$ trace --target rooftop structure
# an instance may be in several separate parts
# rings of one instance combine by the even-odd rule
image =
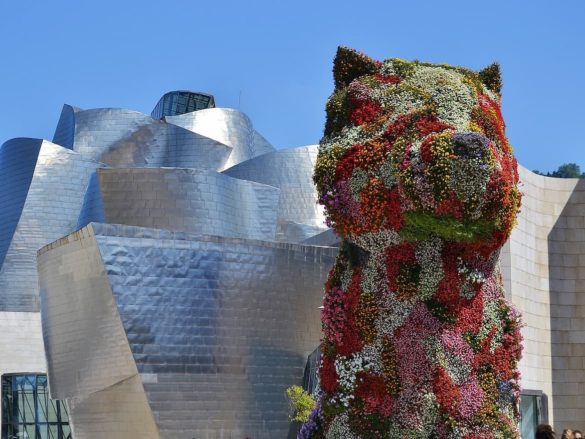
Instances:
[[[172,91],[164,94],[156,105],[151,114],[152,117],[156,119],[161,119],[167,116],[175,116],[203,109],[214,108],[215,104],[214,97],[209,94],[198,92],[186,91],[180,90],[182,91]]]

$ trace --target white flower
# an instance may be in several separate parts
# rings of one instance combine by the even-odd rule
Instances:
[[[353,392],[355,389],[357,382],[357,374],[362,371],[369,370],[371,360],[365,356],[361,351],[348,357],[340,356],[335,360],[335,367],[338,377],[339,390],[335,396],[338,402],[347,407],[349,406],[349,402],[353,399]]]
[[[349,421],[347,412],[334,417],[336,418],[332,421],[326,434],[326,439],[359,439],[359,436],[355,435],[351,430],[349,426]]]
[[[421,66],[417,66],[413,75],[408,78],[408,83],[422,90],[430,95],[430,98],[436,107],[438,119],[453,126],[458,131],[463,131],[467,130],[471,117],[471,110],[478,105],[475,90],[463,80],[464,76],[456,71],[444,68]]]
[[[419,277],[418,295],[422,300],[426,300],[432,297],[436,291],[444,275],[442,265],[442,259],[441,255],[442,247],[442,240],[438,238],[434,237],[420,243],[415,252],[417,261],[421,269]]]

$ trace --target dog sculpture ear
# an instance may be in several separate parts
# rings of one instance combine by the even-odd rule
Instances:
[[[500,95],[501,94],[502,82],[501,78],[500,65],[497,63],[493,63],[478,72],[480,79],[485,86],[490,90]]]
[[[366,55],[344,46],[339,46],[333,64],[333,73],[336,88],[345,87],[354,79],[363,75],[375,73],[379,68],[379,63]]]

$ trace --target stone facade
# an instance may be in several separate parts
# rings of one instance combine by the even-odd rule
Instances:
[[[522,312],[526,326],[523,330],[524,340],[524,352],[521,364],[523,388],[543,390],[549,397],[549,420],[558,431],[568,427],[585,429],[585,256],[585,180],[549,178],[535,174],[520,167],[520,177],[522,182],[523,204],[516,228],[502,254],[501,264],[507,291],[511,299]]]

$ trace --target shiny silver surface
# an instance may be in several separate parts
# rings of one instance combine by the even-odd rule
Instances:
[[[140,112],[123,109],[108,108],[72,111],[64,107],[54,139],[69,147],[73,138],[72,149],[84,156],[104,163],[112,167],[181,167],[217,170],[223,168],[231,152],[231,148],[207,137],[155,119]]]
[[[341,243],[341,238],[337,235],[336,235],[334,230],[330,228],[325,231],[311,237],[302,242],[302,244],[307,245],[319,246],[338,247]]]
[[[165,117],[165,121],[214,140],[232,148],[232,152],[222,169],[226,169],[251,158],[273,151],[274,147],[259,133],[255,130],[249,117],[236,109],[224,108],[211,108],[175,116]]]
[[[38,294],[36,260],[36,251],[41,247],[72,232],[75,228],[90,176],[102,164],[86,158],[64,147],[40,139],[14,139],[4,144],[0,150],[0,202],[2,206],[0,213],[0,302],[0,311],[38,311]]]
[[[136,168],[132,169],[98,169],[96,180],[92,182],[86,196],[78,227],[82,227],[93,221],[131,225],[231,237],[270,240],[275,238],[279,197],[279,190],[271,186],[233,178],[216,172],[190,169],[164,168],[153,169]]]
[[[66,104],[63,107],[53,138],[52,142],[65,147],[69,149],[73,149],[75,138],[75,126],[76,118],[75,114],[82,109]]]
[[[104,267],[100,251],[90,228],[86,228],[50,245],[52,255],[50,259],[40,256],[39,261],[39,283],[41,292],[43,333],[52,398],[66,401],[72,423],[75,439],[111,438],[122,439],[133,437],[158,438],[158,434],[119,315]],[[48,290],[54,294],[45,295]]]
[[[162,438],[242,438],[269,439],[286,437],[289,427],[284,389],[301,380],[307,355],[312,352],[320,337],[319,307],[322,299],[322,286],[336,254],[337,249],[188,234],[154,229],[95,223],[39,251],[39,266],[43,325],[52,395],[68,399],[76,437],[91,438],[115,437],[95,413],[101,412],[124,414],[142,410],[139,388],[135,383],[129,398],[108,397],[108,393],[117,389],[114,382],[134,372],[128,354],[128,346]],[[150,430],[128,432],[126,438],[156,437]],[[76,408],[80,399],[84,415],[78,418]],[[101,387],[105,388],[86,397],[80,396]]]
[[[318,145],[306,146],[275,151],[247,160],[222,172],[236,178],[262,183],[280,188],[281,194],[278,211],[278,240],[286,242],[300,242],[326,230],[323,207],[317,203],[318,199],[317,192],[312,180],[313,171],[318,153]]]
[[[38,288],[40,284],[43,333],[52,396],[67,402],[76,439],[190,438],[248,438],[263,439],[285,437],[289,431],[288,408],[283,389],[301,380],[306,357],[316,347],[320,337],[319,309],[323,285],[337,249],[293,244],[325,230],[311,179],[316,153],[314,146],[277,151],[255,130],[249,118],[237,110],[210,108],[157,120],[141,113],[120,109],[83,110],[64,105],[52,142],[32,139],[13,139],[0,149],[0,310],[35,311],[39,308]]]

